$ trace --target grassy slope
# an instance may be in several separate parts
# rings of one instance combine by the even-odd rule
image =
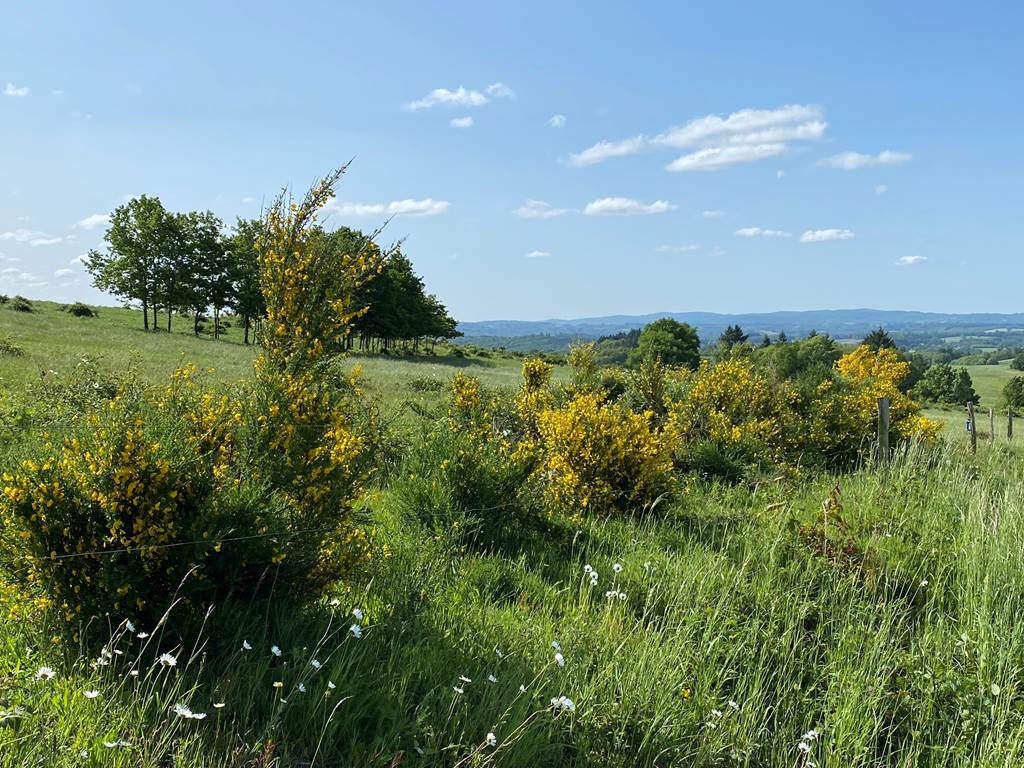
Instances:
[[[809,728],[821,729],[825,738],[808,746],[820,766],[1003,766],[1024,759],[1024,644],[1021,548],[1024,543],[1024,485],[1019,464],[998,443],[973,462],[953,448],[937,463],[915,455],[886,472],[869,469],[840,479],[843,509],[831,511],[832,544],[825,546],[821,506],[836,478],[820,477],[750,489],[694,489],[657,520],[617,520],[537,532],[528,528],[500,549],[464,548],[418,532],[396,516],[391,491],[369,500],[389,556],[375,565],[369,586],[304,615],[213,615],[198,646],[178,644],[156,631],[144,643],[121,631],[113,664],[91,668],[99,648],[56,648],[38,625],[0,618],[0,766],[285,766],[314,765],[402,766],[809,766],[796,745]],[[122,368],[137,354],[144,374],[160,379],[186,357],[232,381],[247,375],[253,352],[237,344],[136,332],[131,314],[106,309],[98,320],[75,320],[45,305],[37,316],[0,315],[0,336],[12,335],[28,356],[0,360],[5,385],[21,391],[41,370],[69,368],[84,351]],[[448,378],[460,365],[492,384],[517,382],[518,360],[372,360],[363,361],[367,389],[388,403],[440,397],[413,391],[412,378]],[[167,713],[179,701],[209,715],[204,721],[184,720]],[[548,701],[561,694],[574,699],[577,711],[552,717]],[[367,610],[362,640],[348,634],[352,606]],[[167,650],[179,659],[171,671],[153,665],[153,656]],[[54,666],[59,676],[47,684],[32,677],[40,665]],[[600,572],[599,585],[590,589],[585,563]],[[560,642],[566,666],[555,663],[552,641]],[[261,749],[281,762],[253,760]],[[131,746],[104,747],[122,738]]]
[[[241,344],[241,331],[233,327],[219,342],[207,337],[194,338],[188,318],[175,318],[172,334],[143,332],[140,312],[118,308],[97,308],[98,318],[75,318],[60,310],[60,305],[49,302],[34,302],[35,313],[16,313],[0,305],[0,338],[9,338],[25,350],[24,357],[0,357],[0,391],[22,392],[50,370],[65,374],[85,355],[98,358],[100,365],[119,372],[133,366],[146,381],[161,382],[175,369],[188,361],[211,371],[215,379],[233,384],[249,376],[257,349]],[[406,410],[403,405],[410,402],[428,406],[438,401],[438,394],[412,385],[417,378],[445,382],[459,369],[478,377],[487,386],[517,386],[521,359],[505,356],[455,356],[448,347],[439,347],[440,355],[409,358],[353,357],[363,370],[363,386],[368,395],[379,404],[387,415],[402,418]],[[555,379],[564,375],[564,369],[555,370]]]

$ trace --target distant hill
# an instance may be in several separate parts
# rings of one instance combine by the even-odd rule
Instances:
[[[911,346],[936,346],[946,337],[985,335],[995,343],[1005,343],[1005,336],[1024,337],[1024,313],[1007,314],[983,313],[962,314],[870,309],[841,309],[835,310],[784,311],[764,313],[727,314],[706,312],[667,312],[642,315],[617,315],[572,319],[555,319],[539,321],[500,320],[459,323],[459,329],[466,337],[459,341],[487,346],[504,346],[514,349],[564,349],[573,339],[592,339],[641,327],[659,318],[668,317],[694,325],[703,341],[713,340],[729,325],[738,324],[753,338],[776,335],[783,331],[790,337],[802,336],[814,330],[842,339],[859,338],[873,328],[884,327],[901,343]]]

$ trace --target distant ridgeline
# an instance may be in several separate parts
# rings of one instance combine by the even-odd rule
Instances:
[[[805,336],[813,331],[827,334],[839,340],[859,340],[873,328],[884,327],[900,346],[918,350],[954,347],[967,353],[988,351],[995,348],[1024,346],[1024,313],[1008,314],[985,313],[953,314],[894,310],[844,309],[838,310],[785,311],[767,313],[727,314],[700,312],[670,312],[645,315],[619,315],[563,320],[558,319],[538,321],[501,320],[458,323],[458,328],[464,335],[458,342],[491,347],[502,347],[515,351],[565,351],[573,341],[619,336],[663,317],[670,317],[695,327],[703,343],[714,343],[728,326],[739,325],[748,334],[751,342],[757,344],[765,337],[775,340],[781,333],[792,339]]]

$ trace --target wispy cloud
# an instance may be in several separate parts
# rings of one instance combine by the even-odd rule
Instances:
[[[555,114],[549,118],[546,122],[547,125],[554,128],[561,128],[565,126],[567,119],[565,115],[561,114]]]
[[[607,197],[595,200],[587,204],[583,212],[586,216],[625,216],[659,214],[674,210],[677,206],[662,199],[648,204],[630,198],[620,197]]]
[[[791,237],[791,233],[779,230],[765,229],[758,227],[747,227],[736,230],[734,234],[738,236],[750,238],[758,237],[765,238],[787,238]]]
[[[888,186],[884,184],[878,184],[874,189],[875,194],[879,196],[886,194],[888,190]]]
[[[474,119],[470,115],[465,117],[454,118],[449,122],[452,127],[463,129],[472,127],[474,124]]]
[[[830,228],[831,229],[808,230],[803,233],[800,238],[800,243],[812,243],[854,239],[855,235],[854,232],[848,229]]]
[[[75,224],[74,228],[89,230],[93,230],[99,227],[104,227],[108,226],[110,222],[110,218],[108,214],[97,213],[86,217]]]
[[[241,202],[244,204],[250,204],[255,202],[255,198],[251,196],[247,196],[243,198],[242,198]]]
[[[4,96],[20,98],[27,96],[30,92],[30,88],[26,86],[19,87],[8,81],[4,90]]]
[[[408,199],[383,203],[376,203],[372,204],[351,202],[341,202],[329,204],[324,210],[345,217],[385,216],[395,216],[399,215],[414,216],[432,216],[446,212],[451,204],[447,201],[435,200],[430,198],[420,200]]]
[[[817,165],[849,171],[867,167],[894,165],[900,165],[912,160],[912,154],[886,150],[875,155],[859,153],[850,151],[837,154],[819,161]]]
[[[569,164],[576,166],[594,165],[614,157],[626,156],[649,150],[668,149],[693,149],[666,166],[669,171],[714,170],[732,165],[778,156],[787,150],[789,142],[817,140],[824,136],[827,126],[820,106],[795,104],[767,110],[743,109],[725,116],[711,115],[694,119],[681,126],[676,126],[654,136],[640,135],[617,141],[603,140],[569,157]]]
[[[695,244],[679,245],[666,245],[659,245],[655,250],[660,253],[683,253],[696,251],[700,249],[700,246]]]
[[[733,165],[752,162],[780,155],[786,151],[786,145],[781,143],[704,149],[681,156],[668,165],[666,169],[673,172],[700,170],[713,171]]]
[[[12,241],[18,243],[27,243],[32,246],[43,246],[57,244],[63,242],[65,238],[59,237],[51,237],[42,232],[20,228],[15,230],[0,233],[0,241]]]
[[[725,211],[721,210],[703,210],[701,216],[704,218],[719,218],[725,216]]]
[[[896,264],[900,266],[912,266],[921,264],[927,260],[927,257],[918,255],[912,255],[908,256],[902,256],[897,259]]]
[[[532,250],[524,255],[525,258],[543,258],[548,257],[552,254],[550,252],[541,250]]]
[[[566,214],[575,212],[575,209],[565,208],[558,208],[553,206],[546,202],[533,199],[528,199],[520,207],[513,210],[512,213],[520,218],[529,219],[548,219],[558,217]]]
[[[59,277],[63,277],[75,274],[75,270],[68,268],[61,268],[54,271],[54,276]]]
[[[483,92],[461,86],[456,89],[438,88],[433,90],[424,97],[407,104],[405,108],[409,111],[418,111],[431,108],[435,106],[456,107],[479,107],[488,103],[494,98],[511,99],[515,97],[515,93],[505,85],[499,82],[487,86]]]

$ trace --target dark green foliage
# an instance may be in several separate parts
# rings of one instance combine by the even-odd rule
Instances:
[[[94,318],[98,316],[96,312],[89,306],[81,302],[77,302],[63,307],[63,310],[75,317],[90,318]]]
[[[887,331],[884,328],[880,327],[869,332],[864,338],[862,343],[868,345],[872,350],[876,351],[883,348],[896,348],[896,344]]]
[[[744,343],[748,340],[748,336],[739,325],[729,325],[722,333],[719,338],[719,345],[729,350],[736,345]]]
[[[0,357],[19,357],[24,355],[24,349],[8,337],[0,337]]]
[[[7,303],[8,308],[13,311],[26,313],[30,313],[34,311],[33,306],[31,301],[19,295],[17,295]]]
[[[977,404],[981,398],[976,394],[969,374],[965,368],[955,368],[948,364],[940,363],[931,366],[925,370],[921,378],[913,388],[911,395],[917,399],[932,402],[961,405],[971,402]]]
[[[1024,351],[1018,351],[1013,357],[1010,362],[1010,368],[1015,370],[1024,371]]]
[[[670,318],[663,318],[647,325],[640,331],[637,347],[629,353],[628,360],[630,365],[634,367],[646,360],[661,360],[665,365],[680,366],[696,369],[700,359],[700,343],[696,331],[693,327]]]
[[[1008,381],[1004,387],[1003,394],[1007,404],[1010,408],[1024,409],[1024,376],[1016,376]]]
[[[530,501],[526,486],[530,467],[524,462],[514,462],[492,441],[480,441],[460,427],[445,420],[440,422],[410,447],[391,486],[393,506],[407,524],[418,526],[455,544],[488,547],[498,545],[512,545],[526,523],[537,519],[537,514]]]
[[[762,346],[754,352],[755,361],[764,366],[777,380],[788,380],[806,383],[811,390],[832,373],[834,365],[843,354],[838,345],[828,334],[818,333],[805,339],[791,342],[779,343]]]

